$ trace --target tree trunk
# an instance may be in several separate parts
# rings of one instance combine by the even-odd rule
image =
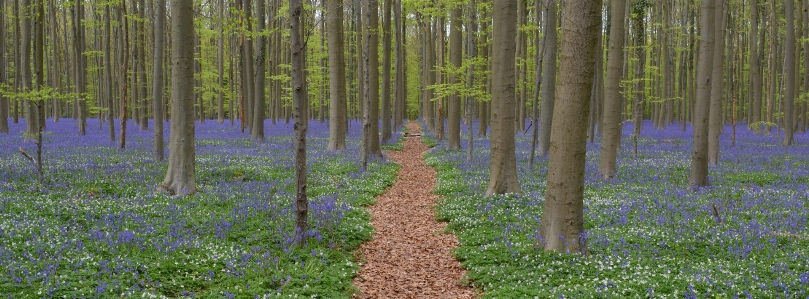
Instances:
[[[126,147],[126,135],[127,113],[127,86],[129,70],[128,71],[129,57],[128,26],[128,18],[124,17],[126,14],[126,3],[121,2],[117,15],[119,21],[121,34],[120,35],[122,44],[120,48],[124,52],[120,56],[122,60],[120,71],[121,71],[120,78],[119,76],[121,91],[121,115],[120,120],[121,124],[120,139],[120,148],[123,149]]]
[[[516,108],[515,88],[516,84],[515,71],[516,21],[516,0],[495,0],[493,4],[492,83],[491,154],[489,170],[489,180],[485,196],[489,196],[494,194],[517,193],[521,192],[516,170],[515,126]]]
[[[146,19],[145,10],[145,0],[140,0],[138,7],[138,14],[141,19],[137,22],[138,50],[140,59],[138,68],[139,84],[138,86],[139,90],[139,94],[141,98],[140,103],[140,129],[144,131],[148,129],[148,106],[149,106],[147,94],[146,65],[146,32],[144,23]]]
[[[255,74],[254,76],[255,82],[254,86],[255,90],[253,112],[253,126],[251,130],[252,138],[255,141],[264,142],[264,119],[266,118],[265,109],[265,76],[266,64],[265,60],[266,42],[265,38],[260,36],[256,39],[255,68]],[[256,0],[256,6],[257,32],[262,33],[265,28],[265,17],[264,4],[265,0]]]
[[[556,84],[557,52],[557,1],[551,0],[545,5],[548,5],[544,28],[545,34],[545,40],[544,47],[545,55],[542,59],[543,66],[542,75],[542,80],[541,113],[540,117],[538,141],[538,155],[542,157],[546,156],[549,150],[553,117]]]
[[[461,66],[461,62],[463,53],[462,46],[462,9],[459,4],[451,10],[451,19],[449,43],[450,45],[450,63],[458,70]],[[448,127],[447,150],[460,150],[460,135],[461,105],[460,98],[458,93],[454,93],[448,96]],[[460,74],[456,72],[447,76],[447,83],[451,85],[461,81],[457,78]]]
[[[362,134],[367,138],[363,143],[366,151],[365,156],[382,157],[379,139],[379,100],[378,59],[378,9],[376,0],[368,0],[367,7],[365,12],[367,16],[367,26],[365,29],[365,59],[366,63],[365,72],[365,104],[366,116],[364,130],[368,130]]]
[[[620,145],[621,135],[621,109],[622,97],[620,84],[622,73],[622,65],[624,58],[624,53],[623,48],[625,36],[624,23],[624,14],[626,10],[626,0],[612,0],[610,11],[611,17],[609,35],[609,39],[607,63],[607,70],[605,82],[605,92],[602,127],[602,141],[598,172],[598,176],[605,179],[610,179],[616,177],[617,153]]]
[[[154,144],[153,153],[156,160],[161,161],[164,159],[163,124],[163,58],[164,46],[163,31],[165,20],[165,14],[166,4],[165,0],[157,0],[155,10],[153,63],[152,90],[152,105],[153,109],[152,113],[154,124]]]
[[[329,114],[329,139],[328,150],[333,151],[346,149],[346,92],[343,30],[343,15],[342,0],[326,0],[327,6],[326,23],[327,21],[328,38],[330,91]]]
[[[308,205],[306,190],[307,186],[306,149],[306,136],[308,120],[307,112],[308,102],[306,91],[305,56],[303,55],[305,48],[303,41],[301,16],[303,12],[303,7],[300,0],[290,0],[290,40],[292,59],[292,92],[295,115],[295,154],[296,176],[296,199],[295,203],[296,221],[295,240],[297,244],[302,245],[306,243]]]
[[[8,84],[7,56],[6,43],[5,13],[0,13],[0,85]],[[8,119],[9,117],[9,100],[0,93],[0,133],[9,133]],[[5,9],[5,5],[4,0],[0,0],[0,9]]]
[[[404,53],[405,49],[403,44],[405,32],[402,15],[401,0],[394,0],[394,5],[393,12],[394,16],[395,44],[395,63],[394,86],[394,103],[393,124],[394,128],[400,128],[403,124],[403,119],[406,112],[406,103],[405,82],[404,80],[407,74],[404,70],[405,61],[404,58]]]
[[[716,4],[714,20],[715,24],[714,40],[715,42],[713,57],[713,65],[711,84],[711,96],[709,112],[708,147],[708,162],[709,166],[717,165],[719,161],[719,137],[724,123],[722,120],[723,82],[725,35],[725,17],[724,0],[715,0]]]
[[[178,196],[190,195],[196,193],[195,172],[195,154],[194,89],[194,42],[193,5],[191,1],[179,0],[171,0],[171,7],[172,54],[171,93],[171,115],[168,166],[166,176],[160,186],[161,189]]]
[[[700,37],[698,58],[697,81],[697,96],[695,106],[695,116],[692,123],[694,127],[693,144],[689,182],[689,188],[697,188],[709,185],[708,176],[708,126],[710,103],[711,83],[711,76],[713,64],[714,32],[714,8],[715,10],[714,0],[702,0],[700,11]]]
[[[551,135],[553,137],[550,155],[543,213],[540,225],[540,232],[545,250],[571,252],[587,252],[584,237],[583,200],[587,134],[587,120],[594,73],[595,52],[597,45],[598,30],[601,30],[601,0],[566,1],[563,19],[562,35],[563,39],[558,86],[559,107],[554,112],[554,122]]]
[[[217,59],[218,81],[219,88],[218,92],[217,113],[217,117],[218,123],[223,123],[225,118],[224,101],[224,51],[225,19],[224,12],[225,0],[219,0],[217,3],[217,11],[220,23],[219,34],[217,41]],[[228,83],[232,86],[232,81]]]
[[[382,88],[381,90],[382,112],[381,143],[387,143],[391,137],[391,99],[390,95],[391,47],[391,18],[392,0],[384,0],[383,19],[383,62]]]
[[[794,144],[794,119],[795,85],[796,78],[795,73],[796,64],[795,45],[795,24],[794,19],[795,9],[794,0],[786,0],[785,13],[786,11],[786,27],[785,46],[784,73],[785,87],[784,110],[784,132],[783,145],[788,146]]]

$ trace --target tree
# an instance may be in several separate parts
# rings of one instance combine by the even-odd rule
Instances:
[[[462,20],[462,8],[459,4],[451,10],[451,21],[449,42],[450,46],[450,62],[455,69],[460,68],[463,53],[462,48],[462,37],[461,28],[463,27]],[[447,148],[450,150],[460,150],[460,126],[461,104],[459,94],[456,92],[448,96],[448,133]],[[461,74],[449,74],[448,79],[448,84],[454,84],[459,81],[457,76]]]
[[[262,37],[258,37],[256,42],[255,65],[256,66],[254,78],[255,82],[254,86],[255,90],[255,94],[253,98],[254,104],[252,108],[253,116],[253,125],[251,132],[253,140],[263,142],[264,140],[264,119],[266,118],[265,111],[265,94],[264,90],[265,86],[265,76],[264,72],[266,68],[265,58],[266,44],[266,39]],[[256,12],[258,23],[257,30],[260,34],[264,31],[265,23],[264,0],[256,0]]]
[[[559,72],[557,109],[554,110],[554,120],[551,135],[550,155],[543,213],[540,225],[540,233],[544,243],[543,249],[553,251],[583,252],[587,249],[581,235],[584,231],[583,220],[583,205],[584,175],[589,107],[596,54],[598,32],[601,28],[601,1],[582,0],[566,2],[562,30],[563,41]]]
[[[86,58],[84,54],[85,52],[85,36],[83,20],[84,10],[82,3],[85,0],[76,0],[75,4],[74,37],[75,45],[76,81],[78,100],[79,130],[80,135],[86,135],[87,104],[85,99],[86,85]]]
[[[301,0],[290,0],[289,14],[290,20],[290,43],[292,59],[292,92],[295,115],[295,141],[296,191],[295,209],[296,213],[295,239],[298,244],[305,244],[307,231],[308,203],[306,191],[307,186],[306,165],[306,135],[308,120],[307,110],[308,102],[306,93],[305,54],[305,45],[303,41],[301,19],[303,8]]]
[[[390,89],[391,55],[391,18],[392,2],[395,0],[384,0],[383,9],[383,60],[382,91],[381,99],[382,101],[382,116],[381,139],[384,144],[390,139],[392,134],[391,129],[391,106]]]
[[[8,83],[8,75],[6,65],[6,56],[5,35],[5,26],[4,22],[5,18],[5,13],[0,13],[0,86]],[[0,93],[0,133],[8,133],[9,131],[8,121],[9,113],[9,103],[8,99]],[[0,0],[0,8],[4,8],[5,6],[4,0]]]
[[[750,93],[749,91],[751,115],[750,124],[756,134],[760,133],[761,127],[760,123],[761,119],[762,89],[762,80],[760,72],[760,58],[758,52],[758,0],[752,0],[750,6],[750,14],[751,30],[749,37],[750,57],[749,78],[751,89]]]
[[[711,82],[711,91],[709,113],[708,144],[708,162],[709,166],[717,165],[719,161],[719,137],[723,125],[722,108],[723,78],[723,67],[724,57],[725,17],[726,13],[723,8],[725,0],[718,0],[714,12],[714,38],[715,42],[713,52],[713,66]]]
[[[622,73],[622,64],[624,57],[623,45],[625,37],[624,22],[624,16],[626,9],[626,0],[612,0],[610,10],[610,22],[606,80],[602,127],[602,141],[598,172],[597,173],[601,178],[608,179],[614,178],[616,174],[617,154],[620,145],[621,133],[621,110],[622,97],[620,84]]]
[[[110,141],[115,142],[116,139],[115,134],[115,127],[113,119],[114,117],[113,88],[113,84],[111,56],[112,56],[111,49],[111,37],[112,33],[111,28],[111,17],[110,8],[112,4],[108,3],[104,7],[105,22],[104,23],[105,28],[104,37],[104,76],[106,77],[106,81],[109,85],[105,90],[105,95],[107,99],[107,109],[108,131]],[[160,30],[154,30],[157,32]]]
[[[223,123],[225,115],[224,104],[224,52],[225,20],[224,12],[225,0],[219,0],[217,3],[217,9],[219,21],[220,22],[219,35],[217,41],[217,59],[218,81],[218,91],[217,114],[217,119],[218,123]],[[228,83],[232,85],[232,81]],[[229,116],[232,120],[232,115]]]
[[[171,0],[172,63],[171,74],[171,113],[172,117],[170,132],[168,168],[165,178],[159,188],[172,194],[180,196],[190,195],[196,193],[195,172],[195,128],[194,117],[194,45],[193,2],[184,0]]]
[[[154,37],[152,91],[152,113],[154,124],[154,143],[153,154],[156,160],[160,161],[164,160],[163,120],[163,56],[164,48],[163,31],[165,19],[165,12],[166,4],[165,0],[157,0],[155,10]]]
[[[557,17],[556,0],[547,1],[547,15],[545,21],[545,41],[543,45],[545,53],[545,55],[542,59],[542,83],[541,110],[538,140],[538,155],[543,156],[547,155],[549,148],[551,136],[551,129],[553,117],[556,79],[557,55]]]
[[[785,79],[785,87],[784,110],[785,114],[784,121],[784,132],[783,145],[786,146],[792,145],[794,141],[794,119],[795,83],[796,79],[795,72],[796,67],[795,50],[795,24],[794,19],[795,9],[794,0],[786,0],[786,4],[785,8],[786,14],[786,24],[785,53],[784,67]]]
[[[346,93],[344,49],[343,30],[343,13],[342,0],[326,0],[327,8],[326,23],[327,21],[328,37],[329,73],[330,81],[329,124],[330,130],[328,150],[332,151],[339,150],[344,150],[346,147]]]
[[[377,0],[368,0],[365,11],[368,21],[365,30],[365,53],[364,58],[366,66],[365,69],[364,87],[365,89],[363,127],[363,154],[362,152],[363,169],[366,169],[368,156],[381,157],[381,151],[379,141],[379,99],[378,60],[378,23]]]
[[[693,140],[693,144],[689,182],[689,188],[695,188],[709,185],[708,177],[708,126],[710,102],[712,64],[714,41],[714,0],[702,0],[700,10],[700,37],[698,59],[697,80],[696,84],[697,92],[696,102],[694,106],[695,112],[694,120],[692,122],[694,127]]]
[[[517,0],[494,0],[493,9],[492,74],[492,94],[491,107],[492,111],[491,124],[491,155],[489,169],[489,180],[485,195],[512,193],[520,193],[521,191],[516,171],[515,122],[516,112],[515,85],[516,87],[515,73],[516,21],[516,10]]]

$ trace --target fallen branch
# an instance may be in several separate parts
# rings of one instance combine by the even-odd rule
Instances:
[[[19,152],[29,160],[33,163],[36,164],[37,164],[36,160],[30,155],[24,151],[22,147],[19,147]]]

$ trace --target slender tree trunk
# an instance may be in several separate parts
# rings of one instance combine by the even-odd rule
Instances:
[[[172,118],[170,132],[168,167],[165,179],[161,183],[160,188],[174,195],[183,196],[194,194],[197,190],[195,179],[195,152],[194,91],[194,46],[193,2],[184,0],[171,0],[172,63],[171,110]]]
[[[31,4],[30,0],[22,0],[22,18],[20,18],[22,23],[22,46],[20,63],[21,76],[22,84],[21,88],[22,92],[27,93],[31,91],[33,84],[31,70],[31,39],[34,35],[31,28],[32,20],[34,14],[31,10]],[[26,99],[24,105],[25,109],[26,127],[26,140],[35,137],[38,131],[39,126],[37,122],[38,118],[36,109],[31,99]]]
[[[494,0],[493,7],[493,31],[492,84],[491,155],[489,169],[489,182],[484,196],[489,196],[494,194],[517,193],[521,192],[516,170],[515,124],[516,111],[515,98],[516,74],[515,70],[516,22],[516,0]]]
[[[0,85],[8,84],[8,71],[6,66],[7,62],[6,40],[5,13],[0,13]],[[0,93],[0,133],[9,133],[9,127],[8,123],[9,113],[9,100]],[[0,9],[5,10],[5,4],[4,0],[0,0]]]
[[[383,64],[382,68],[383,72],[382,77],[381,100],[382,102],[381,143],[387,143],[391,137],[391,99],[390,95],[391,59],[391,18],[392,2],[395,0],[384,0],[383,9]]]
[[[145,10],[145,0],[140,0],[138,7],[138,14],[142,20],[137,21],[137,26],[138,30],[137,35],[139,41],[137,46],[138,56],[140,57],[138,69],[139,83],[138,87],[139,91],[139,96],[141,97],[140,104],[140,129],[144,131],[148,129],[148,106],[149,106],[147,94],[146,65],[146,31],[144,23],[146,19]]]
[[[605,88],[605,94],[602,127],[602,141],[598,172],[598,176],[605,179],[610,179],[616,177],[617,153],[620,145],[621,133],[621,109],[622,97],[620,84],[624,54],[623,48],[625,36],[624,23],[624,14],[626,10],[626,0],[612,0],[610,4],[611,22],[609,33],[609,39]]]
[[[553,117],[556,84],[557,52],[557,1],[551,0],[545,5],[548,5],[544,28],[545,32],[545,43],[543,44],[545,55],[542,60],[543,66],[542,75],[542,84],[541,111],[539,127],[538,146],[538,155],[542,157],[546,156],[549,150],[551,138],[551,132]]]
[[[266,62],[265,64],[266,38],[260,37],[256,39],[257,46],[255,56],[255,82],[254,86],[255,90],[253,112],[253,127],[251,131],[252,139],[260,142],[264,142],[264,119],[266,118],[265,109],[265,78]],[[262,33],[265,28],[265,23],[264,0],[256,0],[256,14],[258,23],[257,32]]]
[[[723,86],[723,81],[725,37],[725,21],[726,12],[724,8],[724,4],[725,0],[715,0],[716,4],[714,20],[715,24],[714,40],[715,44],[713,51],[713,65],[711,84],[711,96],[709,112],[708,147],[708,163],[710,167],[719,164],[719,138],[723,124],[722,118]]]
[[[163,58],[164,48],[163,31],[165,19],[166,0],[157,0],[155,8],[154,35],[153,65],[152,88],[152,105],[153,109],[152,113],[154,124],[154,141],[153,154],[156,160],[161,161],[164,159],[163,124]]]
[[[296,176],[296,222],[295,239],[297,244],[302,245],[306,243],[308,205],[307,195],[306,141],[307,125],[308,121],[307,112],[308,102],[306,91],[305,57],[303,53],[305,49],[302,33],[302,21],[303,7],[300,0],[290,0],[290,40],[292,59],[292,92],[295,115],[295,154]]]
[[[343,26],[343,13],[342,0],[326,0],[327,6],[326,20],[328,29],[329,73],[330,80],[329,125],[330,132],[329,139],[328,150],[333,151],[346,149],[346,92],[345,87],[346,83],[344,53]]]
[[[451,15],[449,45],[450,49],[449,60],[455,69],[461,68],[461,62],[463,53],[462,46],[462,8],[458,6],[451,9]],[[448,96],[448,129],[447,148],[450,150],[461,150],[460,139],[461,105],[460,98],[458,93],[453,93]],[[452,85],[460,81],[457,73],[451,73],[446,76],[447,84]]]
[[[472,0],[469,6],[469,22],[467,25],[467,53],[468,57],[475,59],[477,56],[475,35],[477,34],[477,21],[475,9],[476,5],[475,0]],[[468,133],[467,146],[467,163],[472,163],[474,147],[474,141],[473,124],[475,100],[472,96],[466,96],[466,121]],[[467,88],[471,90],[474,86],[475,72],[475,65],[473,64],[467,69]]]
[[[600,25],[602,4],[600,0],[567,1],[563,17],[562,33],[563,41],[559,73],[558,89],[559,105],[554,112],[554,122],[551,135],[553,139],[550,154],[544,206],[540,229],[544,249],[549,251],[586,252],[584,233],[583,201],[587,132],[587,121],[594,68],[595,53]]]
[[[79,125],[79,131],[80,135],[86,135],[87,104],[85,99],[86,85],[86,58],[84,54],[86,45],[83,21],[84,9],[82,2],[85,0],[77,0],[75,3],[77,12],[74,25],[75,33],[76,54],[75,52],[77,66],[76,67],[76,79],[77,91],[79,94],[78,103]]]
[[[784,112],[784,132],[783,145],[788,146],[794,143],[794,111],[795,93],[795,83],[796,79],[795,72],[796,67],[795,54],[795,24],[794,19],[795,9],[794,0],[786,0],[786,7],[785,5],[786,18],[785,57],[784,61],[785,85]]]
[[[363,131],[363,135],[365,139],[363,143],[364,152],[363,159],[367,159],[368,156],[381,157],[381,151],[379,141],[379,100],[378,58],[378,17],[377,0],[368,0],[366,11],[368,23],[365,29],[365,61],[366,65],[365,70],[365,113]],[[363,170],[367,166],[363,163]]]
[[[123,52],[121,58],[123,61],[120,69],[121,73],[120,77],[121,93],[121,115],[120,120],[121,124],[120,139],[120,148],[123,149],[126,147],[126,136],[127,114],[127,88],[129,69],[129,63],[128,18],[124,17],[127,15],[126,8],[126,3],[122,2],[121,1],[117,16],[119,21],[121,34],[120,32],[122,43],[121,48]]]
[[[406,101],[405,84],[404,79],[407,74],[404,70],[404,66],[405,62],[404,57],[404,53],[405,49],[403,43],[405,34],[402,17],[401,0],[393,0],[394,27],[395,32],[394,36],[395,42],[395,63],[394,86],[394,102],[393,125],[394,128],[400,128],[403,124],[403,119],[406,112]]]
[[[217,117],[218,123],[223,123],[225,118],[224,101],[224,55],[225,17],[224,12],[225,0],[219,0],[217,4],[217,11],[220,24],[219,33],[217,40],[217,58],[218,82],[219,88],[218,92],[217,113]],[[232,86],[232,81],[228,83]]]
[[[714,14],[715,4],[714,0],[702,0],[700,10],[700,35],[697,77],[697,99],[694,107],[695,111],[695,116],[692,123],[694,127],[693,144],[689,182],[689,188],[695,188],[709,185],[708,176],[708,126],[710,103],[711,83],[711,76],[713,65],[714,31]]]
[[[110,85],[105,88],[105,94],[107,106],[108,134],[111,142],[116,142],[115,131],[115,125],[113,120],[114,116],[113,90],[112,85],[113,80],[112,71],[113,67],[111,57],[111,37],[112,33],[111,28],[111,19],[110,6],[113,4],[107,4],[104,8],[105,19],[104,46],[104,75],[106,78],[105,82],[106,82]]]

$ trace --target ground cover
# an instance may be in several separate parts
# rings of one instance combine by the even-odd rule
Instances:
[[[483,291],[485,298],[804,298],[809,295],[809,202],[806,184],[809,180],[809,135],[797,134],[795,147],[782,147],[774,130],[771,136],[755,135],[740,126],[735,147],[730,145],[731,127],[726,127],[721,139],[721,165],[711,168],[712,187],[694,191],[686,191],[690,161],[692,130],[682,132],[677,125],[659,131],[646,122],[639,139],[638,158],[633,157],[631,140],[632,124],[624,126],[617,179],[605,182],[595,178],[600,147],[599,140],[588,145],[585,196],[585,226],[589,255],[543,252],[537,239],[548,159],[539,157],[535,170],[528,169],[529,134],[517,134],[518,173],[524,194],[482,197],[488,178],[489,140],[476,137],[473,161],[466,163],[466,142],[462,151],[447,151],[443,141],[426,155],[427,163],[438,170],[438,183],[435,191],[445,199],[437,206],[437,214],[459,238],[461,246],[455,253],[466,268],[469,282]]]
[[[359,125],[355,121],[349,129],[348,149],[340,153],[327,152],[328,125],[312,121],[309,128],[309,151],[310,244],[301,248],[292,245],[294,181],[292,124],[267,124],[266,143],[254,143],[236,127],[211,121],[197,125],[197,182],[200,193],[188,198],[174,198],[154,191],[165,175],[166,163],[151,158],[152,132],[139,130],[129,123],[127,150],[119,150],[96,120],[88,120],[88,136],[78,136],[76,121],[64,118],[57,124],[48,119],[45,140],[46,183],[43,189],[38,188],[34,166],[16,151],[20,146],[30,153],[35,152],[35,144],[23,141],[24,122],[11,125],[12,134],[0,134],[0,293],[12,298],[105,298],[134,296],[146,298],[183,297],[208,298],[270,298],[281,297],[348,298],[354,290],[350,283],[358,268],[355,252],[360,243],[370,238],[372,230],[368,213],[364,208],[394,180],[398,165],[381,160],[370,163],[368,172],[359,172]]]

